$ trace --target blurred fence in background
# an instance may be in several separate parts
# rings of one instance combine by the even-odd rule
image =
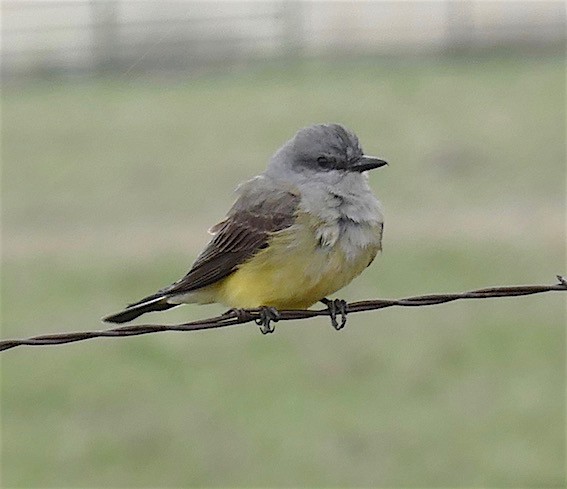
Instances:
[[[517,46],[524,48],[562,47],[565,41],[565,6],[563,1],[509,1],[366,2],[264,1],[144,1],[132,0],[50,1],[4,0],[2,4],[2,68],[4,77],[58,74],[87,75],[111,71],[179,72],[188,73],[216,65],[231,66],[250,60],[349,53],[386,55],[431,53]]]

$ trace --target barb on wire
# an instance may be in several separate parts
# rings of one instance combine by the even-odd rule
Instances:
[[[119,327],[105,330],[42,335],[24,339],[0,340],[0,351],[26,345],[34,346],[55,345],[80,341],[101,337],[126,337],[168,331],[193,331],[225,327],[257,321],[261,318],[261,309],[248,309],[247,310],[231,311],[219,316],[177,325],[135,325]],[[374,310],[395,306],[410,307],[433,305],[464,299],[478,299],[521,296],[543,293],[553,291],[567,291],[567,278],[557,275],[558,283],[553,285],[539,285],[496,287],[482,289],[459,293],[447,294],[434,294],[410,297],[399,299],[382,299],[361,301],[347,304],[347,313],[351,313]],[[279,310],[279,320],[294,320],[331,315],[328,308],[318,310]]]

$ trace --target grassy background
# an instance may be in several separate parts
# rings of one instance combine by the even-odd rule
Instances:
[[[470,58],[397,64],[370,59],[331,64],[312,62],[282,68],[267,65],[240,72],[185,81],[122,79],[61,83],[53,81],[6,89],[3,95],[3,173],[2,338],[101,327],[98,318],[180,277],[208,239],[204,229],[220,219],[232,200],[231,190],[240,181],[260,172],[270,154],[299,127],[315,122],[339,121],[357,131],[366,151],[390,160],[390,167],[372,174],[372,185],[386,207],[385,253],[340,296],[348,300],[464,290],[493,285],[554,282],[554,275],[565,271],[565,78],[562,58]],[[565,482],[565,297],[551,294],[517,299],[457,303],[429,308],[388,310],[352,316],[346,329],[336,334],[325,319],[278,324],[276,334],[263,338],[252,325],[192,334],[169,333],[128,339],[98,340],[64,346],[16,349],[2,354],[2,474],[4,487],[346,486],[563,486]],[[188,306],[139,321],[178,322],[221,312],[218,306]]]

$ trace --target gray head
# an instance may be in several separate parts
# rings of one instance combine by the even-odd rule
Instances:
[[[270,162],[267,172],[275,176],[285,177],[286,175],[307,178],[318,178],[328,181],[335,181],[353,173],[358,174],[388,164],[380,159],[364,155],[357,136],[351,131],[339,124],[317,124],[301,129],[275,153]]]

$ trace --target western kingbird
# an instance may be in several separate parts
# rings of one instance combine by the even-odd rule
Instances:
[[[388,164],[381,159],[364,155],[356,134],[339,124],[318,124],[301,129],[272,156],[265,172],[240,185],[237,189],[238,197],[224,220],[209,229],[213,237],[186,275],[176,282],[112,315],[105,317],[104,321],[118,323],[128,322],[147,312],[164,310],[186,303],[220,303],[234,309],[261,308],[261,319],[258,323],[263,333],[272,332],[271,321],[278,321],[278,309],[304,309],[320,301],[328,306],[334,328],[340,329],[346,322],[346,301],[330,300],[326,297],[346,286],[370,264],[381,249],[383,222],[382,206],[369,188],[367,171]],[[340,325],[336,319],[337,311],[343,316]]]

